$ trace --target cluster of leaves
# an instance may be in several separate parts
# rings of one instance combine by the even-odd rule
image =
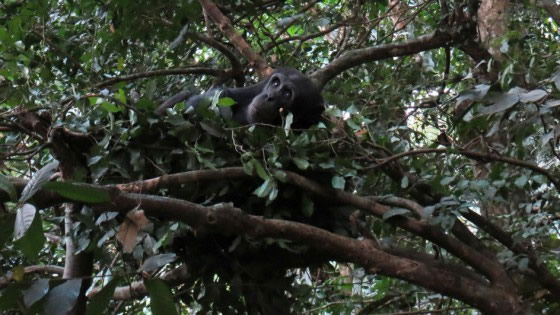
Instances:
[[[0,126],[13,122],[14,116],[3,114],[18,107],[49,113],[53,125],[92,136],[96,143],[84,154],[90,174],[77,174],[75,180],[107,185],[191,170],[241,166],[255,178],[166,188],[158,193],[207,205],[231,201],[248,213],[306,222],[324,215],[328,204],[309,197],[284,182],[286,169],[296,171],[328,186],[366,196],[409,196],[419,182],[445,197],[425,208],[427,221],[448,231],[468,208],[492,215],[520,241],[529,239],[553,272],[559,275],[558,192],[545,175],[522,167],[469,159],[460,154],[428,154],[405,157],[398,161],[408,175],[394,178],[375,166],[390,155],[423,147],[435,148],[437,135],[445,131],[461,149],[501,154],[554,170],[558,167],[558,107],[560,103],[560,74],[554,52],[560,48],[557,25],[531,12],[517,11],[509,32],[497,45],[506,56],[495,84],[480,83],[474,74],[478,65],[470,65],[461,51],[450,49],[451,75],[445,75],[447,53],[443,49],[416,56],[358,66],[330,82],[323,93],[329,105],[324,122],[306,131],[291,131],[289,115],[281,127],[262,126],[240,127],[219,117],[215,105],[231,105],[225,100],[189,113],[180,103],[163,118],[151,114],[160,101],[187,86],[210,86],[211,77],[164,76],[117,83],[107,88],[94,89],[93,84],[115,76],[194,64],[223,69],[230,67],[227,58],[210,48],[188,38],[170,50],[170,45],[185,25],[194,33],[206,30],[199,1],[106,1],[8,1],[0,7]],[[79,291],[78,284],[25,275],[23,267],[34,263],[62,265],[65,256],[60,244],[45,246],[44,232],[61,233],[63,212],[59,206],[39,211],[25,202],[42,187],[79,201],[104,200],[103,196],[73,185],[44,186],[52,174],[53,157],[45,140],[18,131],[0,135],[3,175],[34,177],[18,201],[6,177],[0,177],[0,190],[10,193],[9,211],[0,210],[0,243],[0,273],[11,272],[16,283],[1,291],[0,309],[29,308],[30,312],[65,310],[70,306],[55,304],[61,294],[72,295]],[[93,313],[107,305],[115,286],[129,283],[134,272],[152,272],[174,260],[163,253],[170,251],[172,238],[190,229],[174,222],[130,223],[136,234],[115,240],[124,217],[110,211],[95,219],[91,208],[85,207],[72,231],[79,251],[93,250],[97,264],[95,283],[104,287],[89,304]],[[254,25],[242,35],[276,63],[305,70],[317,68],[340,53],[323,37],[282,42],[270,35],[288,25],[287,38],[315,33],[352,15],[353,1],[326,1],[318,3],[319,11],[301,15],[296,1],[249,1],[220,1],[220,7],[235,21]],[[349,275],[337,264],[323,268],[297,270],[287,278],[271,279],[269,285],[289,291],[294,311],[313,310],[341,313],[372,305],[387,311],[442,305],[446,297],[420,292],[415,286],[394,279],[368,275],[356,266]],[[213,269],[180,289],[182,301],[200,312],[248,307],[241,293],[253,284],[244,272],[226,270],[219,278]],[[393,216],[412,215],[408,209],[392,208],[383,219],[370,219],[368,227],[383,244],[414,248],[427,253],[440,254],[438,249],[385,223]],[[371,46],[391,41],[394,29],[386,17],[367,35],[364,23],[348,23],[345,47]],[[146,281],[154,313],[172,314],[172,294],[161,280]],[[220,250],[241,253],[248,248],[272,245],[294,252],[304,252],[294,243],[266,240],[228,239]],[[420,6],[416,24],[409,26],[409,35],[423,34],[438,27],[440,20],[438,5]],[[527,258],[496,246],[500,259],[512,270],[527,270]],[[362,15],[374,20],[384,13],[388,5],[378,1],[362,5]],[[354,231],[347,226],[321,221],[322,226],[350,236]],[[448,78],[445,93],[437,97],[438,106],[425,106],[441,88],[441,81]],[[126,305],[130,313],[141,309],[147,304],[146,300]],[[465,307],[457,301],[448,301],[448,307]],[[112,261],[124,246],[127,254]],[[20,155],[19,145],[30,151]],[[456,259],[444,252],[446,261]]]

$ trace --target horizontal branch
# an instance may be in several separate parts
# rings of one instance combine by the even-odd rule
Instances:
[[[506,301],[511,301],[508,291],[500,290],[504,286],[491,287],[467,277],[426,263],[392,255],[376,247],[372,241],[367,239],[359,240],[336,234],[307,224],[277,219],[268,219],[260,216],[250,215],[229,204],[224,204],[208,207],[184,200],[150,195],[123,192],[114,187],[85,184],[72,184],[100,191],[104,191],[111,197],[107,203],[91,204],[97,214],[107,211],[117,211],[124,214],[137,207],[144,210],[146,215],[162,219],[182,221],[201,233],[209,232],[230,235],[245,235],[255,239],[269,238],[290,240],[307,246],[316,251],[340,261],[357,263],[371,272],[398,278],[459,299],[489,312],[499,307],[503,310],[518,307]],[[422,222],[402,217],[393,220],[396,224],[427,238],[436,240],[442,246],[484,273],[494,279],[498,276],[495,263],[467,246]],[[334,194],[339,198],[377,215],[381,214],[388,208],[368,198],[354,196],[343,191],[324,189],[319,185],[295,173],[287,172],[288,181],[301,186],[320,195],[329,195]],[[59,196],[52,196],[61,202],[72,200]],[[495,305],[495,301],[503,301]],[[472,263],[478,259],[477,264]]]
[[[60,267],[55,265],[31,265],[33,266],[28,266],[24,268],[24,274],[35,273],[45,273],[62,275],[64,271],[64,267]],[[6,287],[14,278],[14,274],[10,271],[4,276],[0,277],[0,288]]]
[[[411,55],[424,51],[447,46],[459,40],[464,40],[458,34],[440,31],[403,42],[399,43],[392,43],[378,46],[352,50],[348,51],[341,56],[333,60],[327,65],[311,74],[310,77],[320,89],[330,80],[342,72],[359,65],[369,62],[395,57]]]
[[[277,219],[267,219],[260,216],[250,215],[235,207],[225,204],[212,207],[207,207],[178,199],[121,192],[114,196],[111,203],[98,208],[123,212],[136,207],[143,209],[147,215],[170,219],[176,219],[188,224],[198,231],[203,231],[234,235],[245,235],[255,239],[269,238],[290,240],[307,246],[335,258],[339,261],[352,262],[360,265],[370,272],[398,278],[462,300],[489,312],[500,310],[511,310],[515,308],[509,295],[502,290],[487,286],[473,280],[448,271],[416,261],[391,255],[375,247],[370,240],[358,240],[340,235],[306,224]]]

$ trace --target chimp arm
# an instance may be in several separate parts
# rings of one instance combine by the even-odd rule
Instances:
[[[299,71],[291,68],[279,68],[263,81],[251,86],[240,88],[225,88],[220,96],[232,98],[236,103],[231,108],[231,118],[241,124],[265,124],[280,125],[282,121],[282,115],[291,112],[293,116],[293,128],[308,128],[319,121],[324,108],[322,96],[314,83]],[[187,106],[197,106],[201,100],[212,95],[216,91],[210,91],[205,94],[192,97],[187,100]]]

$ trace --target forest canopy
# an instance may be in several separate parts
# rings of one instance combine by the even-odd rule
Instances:
[[[560,2],[556,0],[513,1],[493,0],[352,1],[348,0],[236,0],[132,1],[128,0],[40,1],[8,0],[0,3],[0,312],[8,314],[150,314],[425,314],[560,314],[560,117]],[[324,111],[308,124],[297,125],[303,112],[279,102],[278,120],[239,120],[235,114],[242,104],[228,90],[255,85],[285,67],[300,70],[310,81],[288,81],[288,97],[311,90],[321,92]],[[192,107],[189,98],[207,92],[223,91]],[[297,105],[309,106],[309,98]]]

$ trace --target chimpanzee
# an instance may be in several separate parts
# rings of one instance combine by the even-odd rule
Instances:
[[[282,115],[290,111],[293,115],[292,128],[308,128],[318,122],[324,109],[323,100],[319,90],[312,81],[299,71],[292,68],[278,68],[266,79],[254,85],[241,88],[226,88],[222,90],[220,97],[230,97],[237,103],[231,107],[231,111],[222,108],[222,115],[228,116],[241,124],[265,124],[280,125],[282,121]],[[187,106],[197,106],[205,98],[211,97],[216,91],[212,90],[204,94],[192,97],[187,100]]]

